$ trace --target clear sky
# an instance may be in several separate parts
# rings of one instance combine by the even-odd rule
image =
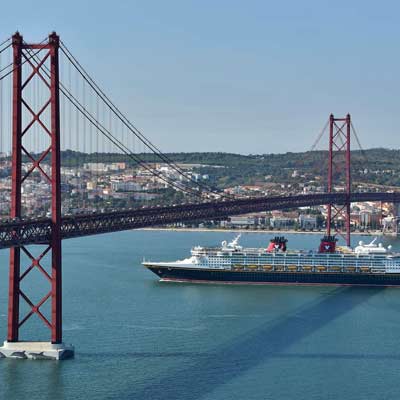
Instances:
[[[383,146],[393,148],[400,148],[399,122],[400,94],[400,3],[396,1],[330,1],[318,0],[286,1],[184,0],[152,1],[22,0],[18,2],[3,2],[1,8],[0,42],[18,29],[27,41],[42,40],[51,30],[56,30],[66,44],[111,98],[144,133],[164,151],[220,151],[244,153],[264,153],[309,150],[331,112],[340,117],[350,112],[364,148]]]

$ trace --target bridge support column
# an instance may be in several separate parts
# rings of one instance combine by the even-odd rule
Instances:
[[[13,108],[12,151],[12,169],[11,218],[22,218],[22,204],[21,197],[23,181],[35,171],[40,174],[50,187],[51,195],[51,238],[38,257],[32,251],[23,246],[10,249],[9,301],[8,314],[8,329],[7,340],[0,349],[0,357],[59,359],[74,356],[73,346],[62,344],[62,330],[61,225],[60,130],[59,79],[59,38],[54,32],[50,35],[47,44],[26,44],[20,34],[16,33],[13,37]],[[35,314],[51,331],[49,342],[31,342],[21,341],[20,327]],[[36,268],[51,285],[39,302],[32,301],[27,293],[21,289],[21,281],[29,278],[29,273]],[[49,97],[40,108],[34,109],[23,97],[23,90],[33,78],[40,79],[48,89]],[[50,144],[39,150],[35,148],[30,150],[22,141],[35,124],[39,124],[42,129],[42,134],[50,138]],[[29,312],[20,319],[20,298],[28,305]],[[28,171],[22,171],[22,155],[32,163]],[[51,173],[41,166],[45,159],[50,159]],[[40,309],[51,300],[50,316]],[[21,265],[22,253],[30,260],[30,265],[26,266]],[[31,68],[30,73],[23,73],[23,66],[26,62]],[[43,259],[47,254],[51,255],[50,266],[46,265]],[[32,119],[24,128],[21,122],[26,119],[26,114]],[[50,117],[46,120],[42,113],[50,108]]]
[[[328,193],[334,193],[334,180],[340,178],[343,173],[345,182],[345,190],[348,200],[344,205],[337,205],[329,204],[327,211],[327,235],[330,236],[333,229],[344,237],[347,247],[351,244],[350,234],[351,226],[350,222],[351,212],[350,206],[351,188],[351,174],[350,147],[351,125],[351,118],[349,113],[345,118],[335,118],[331,113],[329,121],[329,147],[328,170]],[[340,219],[343,226],[340,226],[339,221]]]

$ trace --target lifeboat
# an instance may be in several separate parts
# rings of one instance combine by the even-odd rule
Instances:
[[[377,244],[375,243],[377,239],[378,238],[374,238],[369,244],[365,244],[361,241],[360,241],[358,246],[353,251],[357,254],[367,255],[372,254],[386,254],[391,252],[392,247],[390,246],[389,245],[386,249],[382,244],[382,243]]]

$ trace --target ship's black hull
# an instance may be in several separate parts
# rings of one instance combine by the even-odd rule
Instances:
[[[288,272],[240,271],[207,270],[179,268],[170,268],[155,266],[148,266],[149,269],[163,280],[168,281],[186,282],[207,283],[248,284],[277,284],[320,285],[341,285],[364,286],[400,286],[400,274],[355,273],[317,272]]]

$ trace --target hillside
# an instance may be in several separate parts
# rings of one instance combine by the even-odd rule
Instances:
[[[308,152],[273,154],[247,155],[214,152],[198,153],[193,152],[183,153],[168,153],[168,157],[177,163],[202,164],[203,166],[199,169],[201,173],[210,175],[213,184],[222,187],[244,184],[253,184],[268,181],[278,183],[292,183],[309,182],[316,178],[322,184],[326,183],[328,151],[314,151]],[[400,186],[400,150],[395,150],[379,148],[362,151],[352,151],[352,181],[379,185]],[[107,154],[107,156],[95,154],[84,154],[71,151],[63,151],[62,155],[63,165],[74,165],[86,162],[94,162],[105,159],[110,162],[125,161],[133,166],[137,164],[129,157],[119,154]],[[150,162],[160,161],[154,155],[144,154],[137,154],[141,159]],[[337,179],[343,178],[343,170],[336,170]]]

